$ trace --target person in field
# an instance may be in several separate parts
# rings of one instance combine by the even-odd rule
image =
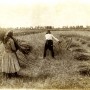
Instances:
[[[16,55],[16,48],[14,42],[13,38],[12,40],[13,34],[13,32],[11,31],[9,31],[5,34],[3,42],[4,50],[2,57],[2,66],[1,64],[2,68],[2,71],[5,76],[5,77],[10,78],[12,75],[17,76],[19,75],[17,74],[20,70],[20,67],[17,56]]]
[[[48,30],[45,36],[46,41],[45,44],[44,49],[44,53],[43,58],[47,57],[46,56],[46,51],[49,49],[51,52],[52,57],[54,58],[54,54],[53,45],[53,39],[54,39],[58,42],[60,43],[60,41],[51,34],[50,30]]]

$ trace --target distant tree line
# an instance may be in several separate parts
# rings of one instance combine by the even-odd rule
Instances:
[[[64,26],[60,27],[48,26],[36,26],[24,27],[18,27],[14,28],[10,27],[8,28],[4,28],[0,27],[0,29],[5,29],[14,30],[12,29],[19,30],[27,30],[40,29],[38,30],[42,29],[46,30],[44,29],[68,29],[66,30],[71,29],[90,29],[90,26],[85,26],[85,27],[82,25],[78,25],[76,26]]]

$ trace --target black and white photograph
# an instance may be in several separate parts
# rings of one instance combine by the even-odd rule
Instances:
[[[90,90],[90,0],[0,0],[0,89],[66,89],[70,90],[75,89],[82,89],[86,90],[86,89]]]

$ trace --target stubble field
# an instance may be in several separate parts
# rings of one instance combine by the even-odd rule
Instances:
[[[16,78],[14,77],[10,79],[7,79],[3,78],[2,73],[0,75],[0,88],[23,88],[46,89],[77,89],[86,88],[90,88],[90,35],[89,37],[90,33],[89,31],[51,31],[54,36],[58,38],[61,42],[59,45],[56,41],[54,41],[54,45],[55,59],[52,58],[49,51],[47,52],[47,56],[44,60],[43,57],[43,52],[45,40],[44,36],[46,32],[42,32],[34,34],[19,35],[15,37],[21,40],[25,40],[27,42],[32,46],[32,50],[29,55],[23,55],[21,52],[17,51],[17,55],[18,55],[21,67],[21,69],[19,73],[20,77]],[[1,43],[0,48],[0,61],[1,63],[1,58],[3,51],[3,46]]]

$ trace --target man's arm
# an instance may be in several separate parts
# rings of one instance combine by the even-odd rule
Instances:
[[[52,35],[53,38],[58,42],[60,41],[55,37]]]

